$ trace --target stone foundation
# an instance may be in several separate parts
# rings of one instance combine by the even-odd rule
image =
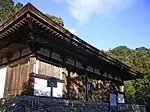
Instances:
[[[8,101],[1,100],[0,111],[0,112],[3,110],[3,112],[5,112],[4,110],[7,110],[8,112],[12,111],[10,112],[109,112],[109,107],[108,103],[105,103],[101,101],[93,102],[95,101],[86,101],[88,102],[80,101],[69,100],[61,99],[51,98],[43,97],[25,96],[20,96],[15,98],[7,100]],[[118,109],[119,111],[120,112],[146,112],[144,106],[136,106],[127,105],[123,104],[125,105],[120,105]],[[136,107],[136,111],[135,108],[135,106]]]

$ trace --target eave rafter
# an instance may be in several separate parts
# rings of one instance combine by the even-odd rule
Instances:
[[[27,20],[27,18],[25,18],[19,22],[6,30],[6,31],[0,34],[0,38],[4,38],[5,36],[5,38],[15,35],[17,36],[18,33],[18,36],[19,36],[18,32],[19,34],[19,32],[22,28],[22,26],[24,26],[26,24]],[[17,32],[17,33],[16,33],[16,32]]]

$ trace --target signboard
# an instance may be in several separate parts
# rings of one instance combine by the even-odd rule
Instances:
[[[115,106],[116,108],[117,104],[117,94],[113,93],[110,93],[109,96],[110,106]]]
[[[125,103],[125,101],[124,94],[122,93],[118,93],[117,96],[118,103]]]
[[[53,78],[49,79],[47,81],[47,87],[53,87],[57,88],[57,80]]]
[[[91,89],[91,85],[89,83],[88,85],[88,91],[92,90]]]
[[[112,111],[117,111],[118,112],[118,104],[125,103],[124,93],[120,92],[112,91],[109,93],[109,110]]]

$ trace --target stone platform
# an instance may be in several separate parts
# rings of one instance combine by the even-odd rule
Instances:
[[[45,97],[27,96],[17,96],[19,97],[12,98],[5,100],[7,99],[2,99],[0,105],[0,112],[3,110],[5,111],[6,110],[9,112],[108,112],[110,111],[109,106],[109,104],[102,101],[81,101],[71,100],[61,99]],[[130,105],[124,104],[118,106],[118,112],[146,112],[145,108],[144,106]]]

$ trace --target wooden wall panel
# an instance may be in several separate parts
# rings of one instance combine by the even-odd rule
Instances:
[[[66,98],[67,98],[68,94],[68,86],[69,88],[68,84],[69,86],[68,80],[69,80],[68,76],[68,72],[66,68],[63,68],[62,73],[62,80],[64,80],[63,87],[63,97]]]
[[[12,69],[11,67],[12,71],[12,75],[11,73],[12,77],[13,78],[9,80],[12,80],[10,92],[10,95],[14,95],[14,90],[15,92],[14,88],[15,80],[17,81],[17,79],[15,79],[15,74],[16,76],[15,71],[15,65]]]
[[[51,76],[56,78],[60,78],[60,68],[51,64],[50,64],[40,61],[39,64],[39,69],[38,73],[41,74]]]
[[[29,77],[30,73],[33,73],[34,69],[34,67],[36,59],[34,57],[28,58],[30,57],[25,57],[27,58],[24,58],[13,63],[12,63],[9,65],[8,66],[6,77],[5,86],[4,97],[8,97],[10,94],[10,96],[14,96],[22,94],[24,88],[22,87],[29,81]]]
[[[21,85],[20,81],[21,79],[21,75],[18,75],[18,79],[17,77],[18,81],[17,84],[16,82],[17,86],[18,90],[17,88],[17,93],[19,93],[20,95],[21,91],[19,88],[20,84]],[[19,69],[18,74],[22,73],[21,72],[21,65],[19,63],[18,68]]]

